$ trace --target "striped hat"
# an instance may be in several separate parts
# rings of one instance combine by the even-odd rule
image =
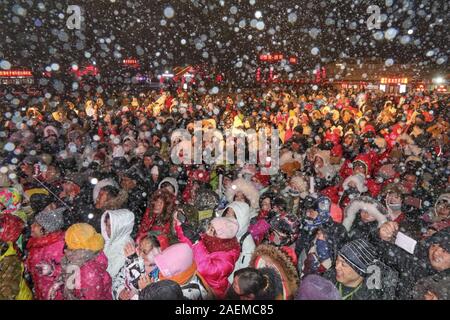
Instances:
[[[364,277],[367,272],[367,268],[375,263],[377,259],[377,254],[375,248],[364,239],[358,239],[347,243],[343,246],[339,252],[339,255],[359,274]]]

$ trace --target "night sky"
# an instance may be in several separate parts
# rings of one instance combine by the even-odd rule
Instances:
[[[204,64],[222,71],[233,72],[244,77],[253,75],[260,53],[276,52],[298,56],[300,62],[296,70],[300,71],[341,58],[352,57],[378,57],[384,59],[393,59],[394,63],[416,62],[425,68],[448,70],[449,40],[449,1],[373,1],[312,1],[300,1],[226,0],[222,1],[190,0],[163,1],[153,0],[127,1],[123,0],[67,1],[22,1],[0,0],[0,60],[6,60],[14,67],[21,66],[42,69],[53,63],[59,64],[62,69],[74,63],[84,65],[95,60],[100,67],[119,68],[119,62],[126,57],[137,57],[145,70],[154,71],[187,64]],[[69,4],[82,6],[84,19],[79,30],[70,30],[65,26],[68,15],[66,11]],[[369,5],[378,5],[382,15],[381,29],[368,30],[366,22],[370,15],[366,10]]]

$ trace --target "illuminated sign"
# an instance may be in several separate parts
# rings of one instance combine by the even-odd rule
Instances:
[[[276,62],[280,61],[284,59],[284,55],[282,54],[261,54],[259,57],[260,61],[271,62]]]
[[[134,65],[138,64],[138,60],[136,59],[124,59],[123,62],[123,64],[130,65]]]
[[[408,78],[381,78],[381,84],[408,84]]]
[[[29,70],[0,70],[0,77],[32,77],[32,72]]]

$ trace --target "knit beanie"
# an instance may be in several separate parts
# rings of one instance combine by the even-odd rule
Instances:
[[[377,254],[375,248],[369,243],[363,239],[359,239],[349,242],[343,246],[339,252],[339,255],[360,275],[364,277],[366,275],[368,267],[376,262]]]
[[[432,235],[427,241],[428,245],[436,244],[450,253],[450,226],[446,228],[441,230]]]
[[[67,245],[70,250],[74,250],[83,249],[92,251],[97,252],[103,249],[104,245],[104,239],[100,234],[95,231],[94,227],[86,223],[78,223],[71,226],[66,232],[65,237],[65,241]]]
[[[238,231],[239,227],[238,221],[236,219],[227,217],[217,217],[217,218],[212,219],[211,224],[214,228],[216,232],[216,236],[221,239],[231,239],[235,237]]]
[[[43,227],[46,232],[50,233],[63,229],[64,225],[64,223],[63,212],[67,209],[63,207],[62,208],[58,208],[54,210],[41,212],[37,215],[36,214],[35,220],[39,225]]]

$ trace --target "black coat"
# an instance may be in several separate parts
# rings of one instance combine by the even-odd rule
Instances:
[[[431,265],[428,256],[428,251],[429,247],[421,243],[417,243],[414,255],[409,253],[392,243],[381,240],[376,231],[370,235],[370,242],[375,245],[381,260],[399,273],[399,281],[396,294],[397,298],[402,299],[412,299],[412,290],[414,286],[419,279],[439,273]]]
[[[333,267],[322,276],[332,282],[336,286],[343,297],[347,296],[346,300],[395,300],[395,291],[392,287],[388,289],[384,284],[388,283],[388,279],[392,278],[389,271],[380,276],[385,279],[382,282],[381,289],[373,288],[369,289],[368,285],[369,283],[368,278],[364,278],[360,288],[356,290],[353,294],[348,294],[353,291],[350,287],[346,290],[344,286],[336,281],[336,272]]]

